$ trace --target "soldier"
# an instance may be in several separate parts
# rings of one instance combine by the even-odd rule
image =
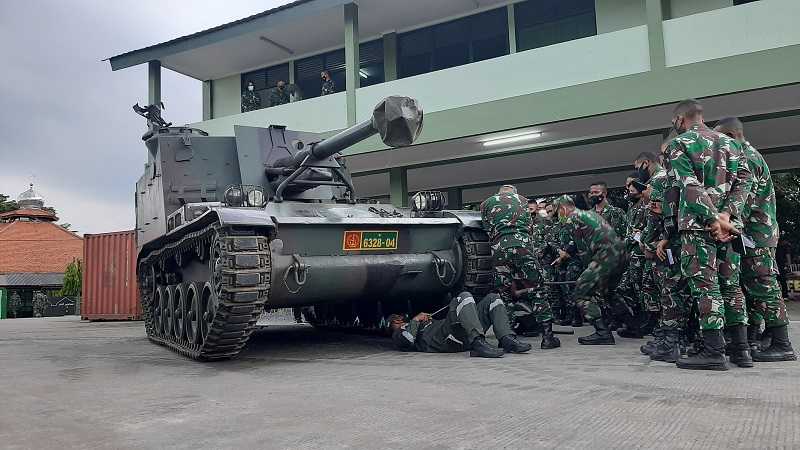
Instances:
[[[531,237],[534,254],[538,259],[543,272],[543,279],[547,282],[554,282],[557,278],[557,269],[550,264],[558,255],[557,251],[560,247],[557,228],[552,214],[553,210],[552,206],[546,203],[544,199],[540,199],[535,202],[537,208],[532,217],[534,222]],[[569,305],[563,302],[560,288],[555,285],[547,285],[548,303],[553,307],[554,320],[561,324],[568,318],[571,324],[572,316]],[[531,206],[529,201],[529,211]]]
[[[389,316],[389,326],[392,331],[392,339],[398,349],[404,351],[436,352],[449,353],[470,350],[470,356],[476,357],[495,358],[501,357],[505,352],[514,353],[523,353],[531,350],[531,345],[518,340],[511,330],[509,324],[509,318],[504,304],[498,294],[488,294],[476,305],[474,298],[469,292],[463,292],[450,301],[445,320],[433,320],[431,314],[423,313],[418,314],[407,323],[398,315]],[[491,326],[499,342],[499,348],[493,348],[485,341],[485,333]]]
[[[582,315],[595,327],[595,333],[578,339],[579,344],[590,345],[611,345],[615,343],[612,333],[602,316],[602,308],[610,286],[615,285],[621,275],[625,258],[625,247],[609,224],[593,211],[578,211],[572,198],[565,195],[553,201],[560,221],[564,224],[566,233],[572,240],[564,245],[567,250],[560,250],[560,256],[552,264],[557,265],[568,259],[575,258],[579,253],[583,255],[587,264],[586,268],[578,278],[575,288],[575,298]]]
[[[746,297],[750,322],[748,337],[751,342],[757,341],[756,335],[762,323],[766,322],[765,327],[772,337],[771,346],[761,351],[756,347],[752,355],[754,361],[765,362],[797,360],[788,336],[788,320],[786,307],[777,278],[777,267],[775,259],[776,248],[779,240],[779,230],[776,215],[776,205],[775,192],[769,168],[762,155],[745,138],[741,121],[737,118],[732,117],[719,120],[715,130],[735,139],[742,147],[750,169],[753,174],[753,183],[742,214],[744,225],[744,236],[752,241],[752,245],[744,245],[745,252],[742,258],[741,279]]]
[[[47,296],[41,291],[35,291],[33,296],[33,300],[32,304],[33,308],[33,313],[34,317],[44,317],[46,305],[47,305]]]
[[[321,96],[332,94],[336,92],[335,84],[330,75],[328,71],[322,71],[321,74],[322,85],[321,90]]]
[[[596,213],[605,219],[609,223],[620,238],[624,238],[627,227],[625,213],[622,209],[615,207],[608,202],[608,190],[606,181],[598,181],[591,185],[589,191],[589,203]]]
[[[531,218],[526,209],[526,200],[517,194],[515,186],[503,185],[497,194],[485,200],[480,207],[483,227],[489,235],[491,242],[493,271],[495,287],[505,302],[509,305],[516,320],[523,321],[532,318],[542,327],[543,338],[541,344],[542,350],[560,347],[560,341],[554,336],[552,331],[553,319],[551,308],[547,300],[547,291],[538,261],[533,252],[529,231]],[[525,288],[526,294],[515,300],[514,292],[516,287]]]
[[[709,370],[728,370],[724,354],[725,343],[722,332],[727,320],[732,332],[733,345],[738,351],[730,358],[739,366],[753,365],[747,347],[746,312],[738,283],[738,254],[732,251],[729,244],[717,244],[723,241],[730,241],[738,231],[732,222],[740,217],[751,179],[751,175],[739,146],[732,139],[707,127],[704,122],[702,105],[697,100],[686,100],[679,103],[674,110],[672,124],[678,135],[670,143],[666,150],[665,164],[670,181],[670,189],[665,195],[666,200],[678,197],[677,225],[681,241],[681,268],[683,277],[687,280],[693,301],[698,305],[702,335],[702,344],[699,350],[676,361],[679,368]]]
[[[261,108],[261,99],[259,95],[254,91],[254,86],[252,82],[248,82],[246,91],[242,94],[241,107],[241,112],[246,112],[256,110]]]
[[[286,104],[290,102],[289,90],[283,80],[278,80],[276,87],[271,90],[269,96],[269,100],[270,106],[276,106]]]

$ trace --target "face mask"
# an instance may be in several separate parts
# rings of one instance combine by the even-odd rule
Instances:
[[[650,173],[646,164],[642,164],[637,170],[639,180],[643,183],[646,184],[650,179],[651,178]]]
[[[248,85],[248,91],[252,91],[251,92],[254,90],[254,86],[252,85]]]
[[[543,218],[547,218],[548,216],[548,214],[546,210],[538,210],[537,213],[539,217]]]
[[[561,224],[565,224],[567,221],[568,217],[565,215],[559,214],[559,223]]]
[[[604,199],[604,195],[600,194],[602,195],[595,196],[591,196],[589,197],[589,201],[590,205],[594,207],[595,206],[601,203]]]

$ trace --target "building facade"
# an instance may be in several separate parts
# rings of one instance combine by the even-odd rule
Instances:
[[[203,81],[203,121],[192,125],[215,135],[233,135],[233,125],[283,125],[295,129],[330,134],[369,117],[373,106],[386,95],[407,95],[419,99],[425,111],[425,127],[418,143],[408,148],[389,149],[373,138],[345,151],[359,196],[406,204],[409,192],[425,189],[447,190],[451,207],[480,201],[503,184],[513,181],[526,196],[580,191],[599,178],[620,187],[640,151],[658,151],[671,118],[671,104],[687,97],[702,98],[710,121],[733,114],[743,119],[750,142],[762,149],[774,171],[800,167],[800,143],[794,128],[800,113],[800,30],[795,23],[800,14],[800,2],[793,0],[533,0],[521,1],[403,0],[300,0],[238,21],[110,58],[112,70],[149,63],[150,103],[161,101],[160,72],[163,67]],[[292,87],[289,103],[272,106],[269,98],[280,80]],[[242,101],[251,82],[261,108],[242,113]],[[333,93],[322,95],[321,71],[331,73]]]

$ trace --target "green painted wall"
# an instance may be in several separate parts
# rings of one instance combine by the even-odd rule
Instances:
[[[669,6],[671,18],[676,18],[713,10],[733,6],[733,0],[670,0],[670,4]]]
[[[595,0],[597,30],[598,34],[610,32],[646,24],[645,2],[642,0]]]
[[[225,78],[214,80],[212,84],[213,112],[213,117],[218,118],[241,113],[241,77],[237,74]]]

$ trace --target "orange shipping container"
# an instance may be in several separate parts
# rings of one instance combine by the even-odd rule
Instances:
[[[81,318],[91,320],[141,320],[142,310],[138,298],[138,288],[136,278],[136,261],[137,253],[134,230],[110,233],[84,235],[84,260],[82,290]]]

